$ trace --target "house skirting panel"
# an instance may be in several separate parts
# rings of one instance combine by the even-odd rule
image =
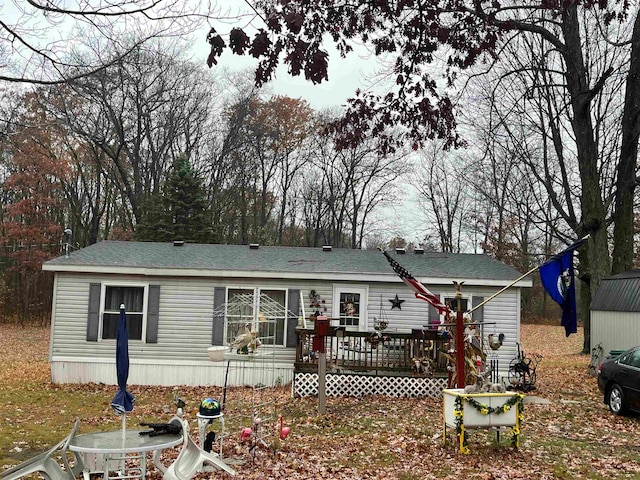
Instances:
[[[325,383],[326,387],[326,395],[331,397],[344,396],[350,396],[357,397],[375,395],[381,395],[395,397],[428,397],[441,398],[443,389],[447,388],[447,378],[432,378],[397,376],[380,376],[349,374],[327,374]],[[295,372],[292,387],[294,397],[318,396],[318,373]]]
[[[146,362],[138,360],[130,362],[128,385],[147,385],[170,386],[180,385],[195,386],[224,386],[225,378],[227,374],[227,362],[199,362],[177,363],[153,361]],[[115,360],[110,362],[92,359],[83,360],[59,359],[51,360],[51,380],[53,384],[101,383],[112,385],[117,385]],[[276,364],[229,361],[227,386],[243,386],[260,384],[268,386],[290,384],[293,379],[293,364]]]

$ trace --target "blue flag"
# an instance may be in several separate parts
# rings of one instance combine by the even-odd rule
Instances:
[[[542,283],[548,295],[562,307],[562,317],[561,324],[565,329],[566,336],[577,332],[577,316],[576,305],[575,282],[573,262],[573,251],[580,247],[587,237],[579,240],[560,253],[554,256],[543,264],[539,269]]]

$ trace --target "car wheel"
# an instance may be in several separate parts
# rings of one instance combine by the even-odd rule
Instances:
[[[610,387],[608,395],[608,399],[607,403],[611,412],[617,415],[622,415],[625,409],[624,402],[624,396],[622,391],[619,386],[614,384]]]

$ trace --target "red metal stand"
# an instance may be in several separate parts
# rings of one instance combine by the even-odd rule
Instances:
[[[456,337],[455,341],[456,353],[456,388],[465,388],[465,360],[464,337],[464,326],[463,313],[460,307],[460,302],[458,302],[458,310],[456,313]]]

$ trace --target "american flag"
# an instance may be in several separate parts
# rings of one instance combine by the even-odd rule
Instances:
[[[403,267],[389,255],[386,251],[382,251],[395,272],[403,281],[406,284],[414,290],[415,297],[426,301],[430,304],[437,310],[439,314],[447,314],[448,316],[449,308],[441,302],[440,298],[428,290],[425,286],[412,276],[412,274]]]

